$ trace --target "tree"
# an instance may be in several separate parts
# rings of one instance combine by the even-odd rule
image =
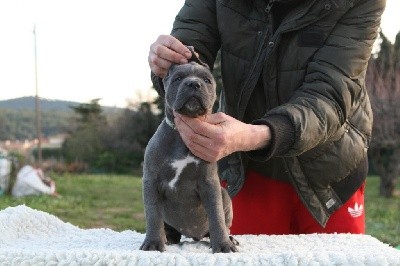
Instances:
[[[157,115],[157,111],[154,110],[156,104],[147,102],[142,102],[137,106],[131,105],[130,108],[126,108],[119,118],[118,117],[108,129],[107,138],[105,140],[105,144],[108,158],[113,160],[113,169],[110,170],[122,173],[132,171],[132,169],[141,167],[144,156],[144,152],[148,142],[156,130],[161,121],[161,117]]]
[[[10,139],[6,137],[7,138],[3,137],[7,135],[6,126],[6,122],[7,122],[6,118],[4,114],[4,111],[0,109],[0,137],[1,135],[0,140],[3,139]]]
[[[80,104],[79,105],[75,107],[71,107],[74,111],[74,112],[80,116],[80,121],[83,123],[91,121],[99,118],[103,119],[102,114],[102,109],[99,103],[99,98],[90,101],[90,103],[86,103]]]
[[[76,162],[88,164],[93,167],[104,150],[103,140],[105,136],[105,130],[107,127],[107,123],[106,119],[102,114],[102,109],[98,102],[100,99],[95,99],[88,103],[81,104],[76,107],[71,107],[77,116],[75,123],[75,125],[71,125],[71,130],[70,135],[63,144],[63,152],[67,161],[70,162]]]
[[[400,174],[400,98],[400,32],[396,38],[394,46],[383,34],[381,35],[382,41],[380,51],[377,55],[377,57],[370,60],[367,72],[366,84],[368,89],[374,116],[373,133],[369,153],[371,163],[374,169],[380,177],[381,181],[379,190],[381,196],[390,197],[394,195],[397,176]]]

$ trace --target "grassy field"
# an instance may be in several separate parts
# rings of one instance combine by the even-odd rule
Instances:
[[[107,175],[65,175],[60,177],[55,176],[51,177],[56,181],[57,186],[57,190],[61,196],[56,198],[48,196],[32,196],[21,198],[13,198],[8,196],[0,198],[0,209],[10,206],[15,206],[23,204],[35,209],[42,210],[57,216],[62,220],[78,226],[82,228],[99,228],[103,227],[112,229],[117,231],[130,230],[135,230],[139,232],[145,232],[144,214],[141,189],[141,179],[136,177],[129,176]]]
[[[367,178],[365,202],[366,212],[366,233],[375,237],[382,241],[400,249],[400,198],[383,198],[378,195],[379,178],[375,176]],[[398,181],[397,189],[400,189],[400,184]]]
[[[134,230],[141,232],[145,231],[144,213],[143,209],[141,187],[141,179],[137,177],[112,175],[65,175],[54,177],[59,192],[62,196],[58,198],[54,198],[47,196],[34,196],[17,199],[6,196],[0,198],[0,209],[24,204],[32,208],[48,212],[55,215],[65,222],[69,222],[82,228],[97,228],[101,227],[110,228],[117,231]],[[366,221],[367,233],[390,245],[400,248],[400,198],[390,199],[378,197],[378,190],[379,178],[370,176],[367,181],[366,194]]]

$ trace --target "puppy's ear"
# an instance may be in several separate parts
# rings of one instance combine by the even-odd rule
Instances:
[[[185,46],[191,51],[192,55],[191,58],[187,61],[191,62],[195,62],[209,69],[209,66],[200,59],[198,54],[195,51],[194,47],[192,46]]]

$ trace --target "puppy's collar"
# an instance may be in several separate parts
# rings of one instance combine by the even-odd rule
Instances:
[[[165,120],[165,121],[169,127],[170,126],[172,129],[176,130],[176,127],[173,121],[171,121],[166,115]]]

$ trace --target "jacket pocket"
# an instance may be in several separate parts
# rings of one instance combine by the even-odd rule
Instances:
[[[299,161],[301,162],[302,168],[310,183],[317,188],[328,188],[331,182],[337,182],[349,175],[352,170],[356,168],[363,158],[364,159],[367,153],[367,138],[351,124],[346,121],[346,122],[332,139],[328,142],[322,144],[309,151],[306,152],[299,156]]]
[[[316,28],[312,28],[310,29],[304,30],[300,32],[299,33],[297,41],[299,47],[312,47],[319,48],[323,46],[327,35],[325,32]]]

